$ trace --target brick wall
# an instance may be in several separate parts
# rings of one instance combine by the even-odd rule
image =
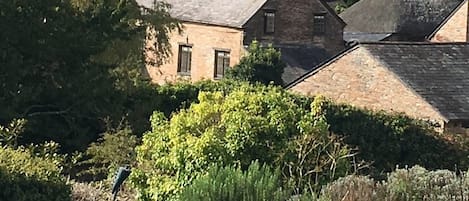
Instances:
[[[245,28],[246,34],[245,43],[249,43],[254,39],[264,42],[276,45],[311,45],[323,47],[331,54],[335,54],[344,49],[343,34],[344,25],[318,0],[270,0],[246,23]],[[264,34],[264,10],[275,10],[275,32],[272,34]],[[313,18],[314,14],[325,14],[325,22],[326,26],[325,33],[320,35],[313,34]]]
[[[360,107],[375,110],[382,110],[396,112],[403,112],[410,116],[423,119],[434,120],[443,125],[443,117],[429,104],[411,90],[406,87],[396,76],[380,63],[380,61],[371,56],[369,52],[364,48],[358,47],[325,67],[318,72],[291,88],[291,90],[305,95],[315,95],[320,94],[330,98],[337,102],[351,104]]]
[[[161,84],[174,81],[178,79],[188,79],[193,81],[197,81],[203,79],[214,79],[215,55],[215,50],[217,49],[230,50],[230,66],[237,64],[244,51],[242,42],[243,36],[243,31],[239,29],[195,23],[183,23],[184,27],[182,35],[174,31],[170,36],[171,51],[173,55],[170,57],[168,62],[160,66],[147,65],[146,69],[153,82]],[[187,44],[192,45],[191,76],[179,76],[177,72],[179,44]],[[153,52],[148,52],[147,50],[146,55],[147,59],[154,59],[157,55]],[[153,42],[148,41],[147,45]]]
[[[468,0],[460,8],[447,22],[434,36],[431,40],[433,42],[468,42],[469,36],[469,20],[468,22],[469,13]]]

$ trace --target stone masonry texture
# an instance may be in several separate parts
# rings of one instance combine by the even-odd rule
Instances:
[[[214,79],[215,57],[215,50],[219,49],[230,51],[230,66],[233,66],[238,63],[244,51],[242,43],[243,31],[239,29],[195,23],[184,22],[183,25],[183,33],[180,34],[176,32],[171,33],[170,40],[172,55],[167,63],[160,66],[147,65],[147,72],[154,83],[162,84],[180,79],[186,79],[194,81],[205,79]],[[191,76],[179,76],[177,72],[179,44],[192,45]],[[146,52],[147,59],[154,59],[157,55],[153,52]]]
[[[291,90],[298,93],[312,96],[320,94],[330,98],[337,102],[350,104],[359,107],[374,110],[382,110],[390,112],[401,112],[413,117],[423,119],[436,121],[442,126],[445,120],[432,106],[410,89],[394,74],[385,67],[379,60],[374,57],[364,48],[359,47],[346,54],[329,64],[308,78],[292,87]]]
[[[272,43],[275,45],[310,45],[324,48],[332,55],[344,50],[343,34],[344,24],[332,13],[318,0],[270,0],[246,23],[245,28],[246,35],[244,43],[249,43],[255,39],[265,43]],[[264,11],[269,10],[275,11],[275,32],[272,34],[264,34]],[[325,18],[325,33],[321,34],[314,34],[313,27],[313,16],[316,14],[324,14]]]

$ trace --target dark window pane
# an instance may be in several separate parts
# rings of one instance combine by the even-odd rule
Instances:
[[[325,15],[323,14],[315,14],[313,18],[313,32],[316,34],[321,34],[325,33],[325,26],[326,28],[325,19]]]
[[[182,74],[186,74],[190,75],[191,65],[191,53],[192,49],[190,46],[180,45],[179,48],[178,63],[178,67],[177,72]]]
[[[229,66],[229,61],[230,55],[229,57],[229,52],[225,51],[215,51],[215,73],[214,73],[216,78],[220,78],[224,76],[225,71]]]
[[[266,12],[264,13],[265,23],[265,33],[274,33],[275,29],[275,13],[273,12]]]

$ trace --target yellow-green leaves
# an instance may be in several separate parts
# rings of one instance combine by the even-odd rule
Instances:
[[[273,164],[278,154],[285,147],[288,140],[299,132],[296,124],[308,110],[308,105],[297,97],[279,88],[270,86],[254,86],[243,84],[226,94],[221,91],[209,92],[200,92],[198,96],[198,103],[194,103],[188,108],[173,114],[170,119],[165,119],[161,113],[156,113],[151,117],[152,131],[144,135],[142,145],[137,148],[138,158],[138,172],[133,175],[134,183],[142,195],[142,200],[174,199],[182,188],[188,184],[198,175],[203,172],[212,164],[228,165],[235,164],[246,168],[253,160],[258,160],[263,163]],[[146,182],[141,180],[146,177]]]

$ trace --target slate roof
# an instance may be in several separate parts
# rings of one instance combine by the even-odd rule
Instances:
[[[385,63],[389,69],[393,72],[412,89],[434,107],[445,117],[449,120],[469,119],[469,45],[466,43],[454,43],[450,44],[374,44],[362,45],[370,52]]]
[[[464,0],[361,0],[339,15],[348,24],[345,28],[345,32],[380,33],[393,34],[397,34],[408,38],[422,41],[434,31]]]
[[[319,64],[330,58],[331,55],[328,54],[325,49],[317,47],[311,46],[292,46],[288,47],[279,47],[281,54],[281,59],[287,64],[282,75],[282,79],[285,83],[289,83],[300,77],[312,69]]]
[[[209,24],[232,27],[238,28],[242,28],[245,23],[264,5],[267,0],[164,0],[168,3],[172,5],[172,6],[169,12],[172,17],[184,21],[188,21]],[[139,4],[148,8],[152,7],[153,0],[136,0]]]
[[[366,48],[374,57],[378,59],[406,85],[430,104],[444,116],[448,121],[455,120],[469,120],[469,43],[367,43],[360,44],[347,50],[328,61],[322,64],[286,86],[291,88],[313,74],[326,67],[329,63],[341,58],[341,57],[357,48]]]

